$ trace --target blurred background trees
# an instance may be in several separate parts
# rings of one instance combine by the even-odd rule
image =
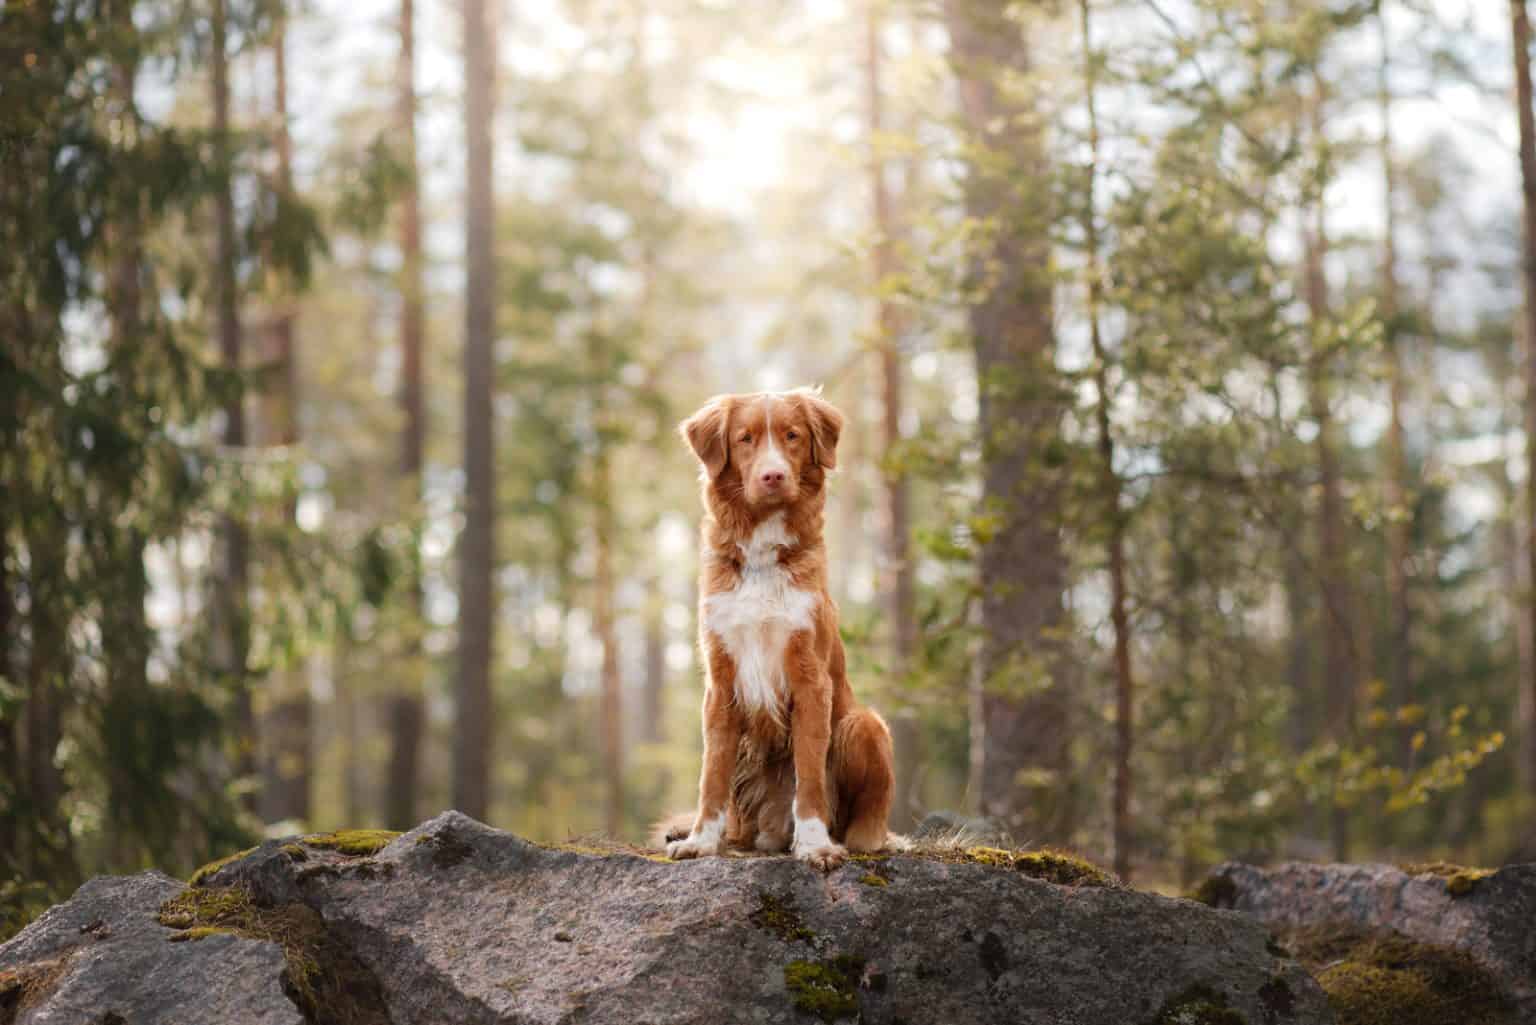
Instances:
[[[695,469],[673,426],[712,393],[821,384],[850,417],[827,523],[833,577],[858,688],[897,727],[903,826],[938,808],[988,815],[1021,842],[1073,845],[1150,884],[1182,885],[1227,856],[1530,858],[1536,740],[1528,275],[1533,146],[1524,6],[1406,0],[1168,0],[720,5],[701,0],[331,4],[252,0],[37,0],[0,5],[0,874],[9,907],[54,897],[93,872],[189,867],[268,832],[410,823],[450,804],[540,840],[601,831],[639,840],[651,820],[693,800],[700,672],[693,646]]]

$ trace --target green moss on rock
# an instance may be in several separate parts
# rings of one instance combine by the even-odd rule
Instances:
[[[1335,931],[1313,929],[1293,935],[1291,942],[1302,962],[1310,967],[1327,995],[1339,1025],[1518,1025],[1517,1013],[1497,982],[1467,954],[1412,941],[1406,937],[1362,938]]]
[[[1489,869],[1463,866],[1445,862],[1427,862],[1425,863],[1411,863],[1400,866],[1403,871],[1411,875],[1434,875],[1444,880],[1448,891],[1454,897],[1460,897],[1471,893],[1481,881],[1493,875],[1495,870]]]
[[[66,954],[53,959],[27,964],[14,969],[0,971],[0,1025],[11,1025],[24,1012],[47,999],[54,990],[59,979],[68,967],[70,956]]]
[[[890,881],[887,877],[874,872],[870,872],[862,875],[859,881],[864,885],[878,887],[884,887],[888,886]]]
[[[1037,851],[1018,852],[1013,868],[1030,876],[1060,885],[1071,886],[1106,887],[1114,885],[1116,881],[1111,874],[1079,856],[1060,850],[1045,849]]]
[[[805,925],[799,911],[788,896],[781,897],[764,891],[758,894],[758,906],[749,916],[749,920],[756,926],[777,936],[784,941],[813,941],[816,934]]]
[[[310,907],[296,903],[272,907],[258,905],[244,889],[229,887],[190,887],[161,905],[156,921],[175,932],[167,938],[172,942],[195,942],[215,935],[228,935],[275,944],[281,949],[285,965],[282,982],[285,991],[300,1009],[308,1023],[387,1021],[382,991],[376,978],[347,947],[329,932],[319,914]]]
[[[1166,1002],[1149,1025],[1248,1025],[1247,1019],[1239,1012],[1231,1008],[1225,996],[1207,985],[1196,984],[1179,993]]]
[[[370,856],[376,854],[401,834],[395,831],[374,829],[357,829],[318,834],[303,837],[300,842],[308,847],[332,850],[347,856]]]
[[[1064,886],[1114,886],[1119,884],[1114,876],[1081,856],[1062,850],[1049,848],[1025,851],[986,846],[964,847],[938,845],[930,847],[921,846],[908,853],[915,857],[949,863],[975,864],[1018,871],[1031,877]]]
[[[784,967],[784,981],[796,1008],[827,1022],[856,1017],[859,1011],[858,989],[864,966],[862,958],[840,955],[823,961],[795,960]]]
[[[188,880],[191,886],[200,886],[221,869],[255,852],[257,848],[251,847],[210,862],[195,870]]]

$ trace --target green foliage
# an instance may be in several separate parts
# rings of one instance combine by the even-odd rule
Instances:
[[[38,882],[25,882],[17,880],[2,880],[0,884],[0,944],[20,931],[51,904],[53,895],[45,884]]]

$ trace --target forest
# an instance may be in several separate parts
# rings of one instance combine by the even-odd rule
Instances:
[[[447,807],[538,841],[602,835],[636,843],[696,796],[702,669],[696,643],[698,468],[676,425],[713,395],[817,386],[847,417],[826,519],[830,568],[856,693],[887,716],[897,743],[897,831],[936,811],[990,819],[1021,845],[1070,847],[1144,886],[1178,892],[1224,859],[1536,861],[1536,132],[1526,0],[458,0],[0,0],[0,927],[63,897],[88,876],[155,866],[177,874],[266,837],[341,827],[406,828]]]

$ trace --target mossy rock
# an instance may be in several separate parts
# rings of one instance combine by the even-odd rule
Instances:
[[[993,847],[976,846],[965,848],[954,848],[952,855],[942,851],[918,851],[918,855],[938,860],[976,864],[1015,870],[1031,877],[1058,885],[1078,887],[1107,887],[1119,885],[1113,875],[1079,855],[1052,848],[1028,851],[1011,850]]]
[[[855,1017],[859,1014],[858,990],[864,966],[863,959],[847,955],[840,955],[829,959],[819,961],[795,960],[786,965],[783,973],[786,986],[797,1010],[813,1015],[826,1022]]]
[[[310,835],[300,838],[300,842],[307,847],[332,850],[344,855],[358,857],[375,855],[401,834],[396,831],[376,829],[357,829]]]
[[[1230,1007],[1226,997],[1208,985],[1196,984],[1181,992],[1167,1001],[1148,1025],[1248,1025],[1247,1019],[1240,1013]]]
[[[207,863],[198,868],[188,879],[189,884],[193,886],[200,886],[223,868],[252,854],[259,848],[251,847]]]
[[[560,843],[537,844],[545,849],[597,857],[620,855],[643,858],[650,861],[670,864],[675,862],[663,853],[653,849],[600,837],[584,837]]]
[[[0,1022],[8,1025],[33,1006],[43,1001],[53,990],[70,962],[67,955],[9,970],[0,970]]]
[[[1451,896],[1460,897],[1471,893],[1481,881],[1493,875],[1496,870],[1464,866],[1446,862],[1406,863],[1400,867],[1405,873],[1415,876],[1429,874],[1443,879]]]
[[[343,944],[330,933],[319,913],[306,905],[294,903],[273,907],[260,906],[244,889],[229,887],[191,887],[161,904],[156,921],[175,932],[167,938],[172,942],[195,942],[222,934],[276,944],[284,958],[283,988],[310,1023],[382,1022],[388,1020],[382,990],[374,974]]]
[[[807,927],[791,898],[764,892],[758,894],[758,906],[748,917],[754,925],[777,936],[784,941],[814,941],[815,933]]]
[[[1518,1025],[1518,1014],[1498,983],[1475,960],[1463,953],[1413,941],[1405,937],[1361,938],[1344,933],[1313,929],[1294,934],[1289,940],[1299,959],[1313,971],[1333,1007],[1339,1025]]]

